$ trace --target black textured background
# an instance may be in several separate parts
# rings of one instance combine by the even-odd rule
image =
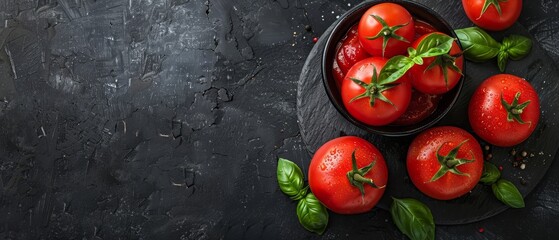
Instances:
[[[306,172],[310,157],[299,133],[296,104],[297,82],[306,58],[313,46],[312,38],[321,35],[338,16],[361,1],[289,0],[0,0],[0,44],[6,42],[0,53],[0,228],[0,238],[9,239],[295,239],[320,238],[301,228],[295,214],[295,204],[279,191],[275,178],[276,158],[280,156],[293,160]],[[542,181],[526,199],[527,208],[507,211],[487,220],[460,226],[437,226],[438,239],[556,239],[559,234],[559,164],[555,162]],[[387,211],[376,209],[370,213],[351,216],[331,215],[328,229],[322,239],[404,239],[391,222]],[[556,43],[559,39],[559,2],[552,0],[526,1],[519,21],[541,45],[557,65],[559,53]],[[447,0],[421,0],[428,6],[447,4]],[[312,26],[312,31],[306,31],[305,25]]]

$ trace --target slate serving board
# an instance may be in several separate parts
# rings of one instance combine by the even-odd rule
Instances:
[[[508,208],[494,197],[490,187],[481,185],[476,186],[469,194],[451,201],[441,201],[432,199],[419,192],[408,179],[405,164],[405,156],[409,144],[415,135],[404,137],[385,137],[368,133],[347,121],[333,106],[327,96],[322,82],[321,65],[322,52],[328,35],[332,30],[334,23],[326,30],[310,53],[301,73],[298,83],[297,112],[302,138],[311,154],[327,141],[342,135],[353,135],[360,136],[372,142],[382,151],[389,167],[389,183],[385,194],[378,207],[386,210],[390,205],[390,197],[410,197],[418,199],[430,207],[437,224],[450,225],[470,223],[485,219],[502,212]],[[557,92],[559,75],[557,68],[538,43],[534,40],[533,48],[530,54],[521,61],[510,61],[505,72],[523,77],[533,85],[540,95],[542,116],[536,130],[528,140],[512,148],[491,147],[492,162],[499,166],[503,166],[503,178],[513,181],[525,198],[530,193],[546,173],[558,150],[559,132],[557,111],[554,105],[558,100]],[[460,127],[472,133],[467,117],[467,106],[470,98],[477,86],[485,79],[499,72],[495,62],[475,63],[467,61],[464,86],[455,107],[436,125],[451,125]],[[457,11],[463,11],[458,7],[453,7],[456,3],[430,5],[434,10],[444,16],[455,29],[470,26],[467,19],[461,18]],[[530,36],[529,32],[519,23],[505,31],[490,34],[500,41],[505,35],[513,33]],[[524,170],[513,167],[512,162],[516,160],[510,153],[513,148],[517,151],[527,151],[526,166]],[[451,18],[446,16],[459,16]]]

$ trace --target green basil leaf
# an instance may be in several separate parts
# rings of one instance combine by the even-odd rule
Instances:
[[[447,35],[438,33],[431,33],[422,40],[418,45],[416,51],[416,55],[423,58],[437,56],[441,55],[446,54],[450,51],[453,42],[453,38]],[[409,57],[413,58],[412,56]]]
[[[294,163],[286,159],[280,158],[278,160],[277,172],[277,176],[278,184],[282,192],[289,196],[294,200],[298,200],[302,198],[307,194],[308,187],[304,187],[304,177],[302,172],[300,168]]]
[[[484,164],[483,171],[482,175],[479,181],[480,182],[489,185],[494,183],[501,178],[501,173],[499,169],[493,164],[489,162],[485,162]]]
[[[459,39],[462,46],[465,58],[471,61],[478,62],[483,62],[491,59],[495,57],[500,52],[501,45],[486,32],[478,27],[469,27],[471,28],[456,29],[455,32]]]
[[[524,36],[518,35],[513,35],[515,34],[507,36],[503,39],[502,43],[503,47],[502,46],[501,51],[506,51],[511,60],[517,60],[521,59],[527,55],[530,51],[532,47],[532,40],[529,38]]]
[[[328,220],[329,216],[326,207],[319,201],[316,198],[312,193],[308,193],[305,198],[300,199],[297,206],[297,214],[299,221],[303,227],[309,231],[320,234],[323,234],[328,224]]]
[[[393,198],[393,202],[390,209],[393,221],[400,231],[411,239],[414,240],[430,240],[435,238],[435,226],[432,214],[430,210],[426,205],[419,201],[411,198],[401,199]]]
[[[379,79],[378,80],[380,84],[386,84],[391,83],[396,81],[406,73],[415,64],[411,58],[399,55],[390,58],[382,69],[379,75]]]
[[[492,185],[492,189],[494,194],[497,198],[499,200],[505,204],[513,208],[521,208],[525,207],[524,199],[523,198],[519,191],[514,184],[509,181],[504,179],[501,179]]]

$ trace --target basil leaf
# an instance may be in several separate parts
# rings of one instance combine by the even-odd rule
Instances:
[[[463,52],[466,59],[476,62],[483,62],[491,59],[495,57],[499,53],[501,45],[486,32],[478,27],[471,27],[469,28],[458,29],[454,31],[458,37],[463,48]]]
[[[399,55],[391,58],[387,61],[385,65],[382,69],[379,75],[379,79],[378,80],[380,84],[386,84],[391,83],[396,81],[406,73],[415,64],[411,58]]]
[[[303,174],[300,168],[294,163],[286,159],[280,158],[278,160],[277,172],[277,176],[278,184],[282,192],[289,196],[294,200],[298,200],[304,197],[307,193],[308,187],[304,187],[304,179]]]
[[[390,208],[391,215],[394,223],[399,228],[401,232],[413,240],[435,239],[435,224],[430,210],[426,205],[419,201],[411,198],[401,199],[393,198],[393,202]]]
[[[483,171],[482,175],[479,181],[480,182],[489,185],[494,183],[501,178],[501,173],[499,169],[493,164],[489,162],[485,162],[484,164]]]
[[[449,52],[452,46],[453,38],[444,34],[436,33],[431,33],[422,40],[418,45],[416,51],[416,56],[424,58],[429,57],[437,56],[445,54]],[[411,59],[415,56],[410,56]]]
[[[323,234],[327,226],[329,217],[328,212],[325,206],[320,203],[312,193],[308,193],[305,198],[300,199],[297,206],[297,214],[299,221],[303,227],[309,231],[320,234]]]
[[[524,36],[518,35],[509,35],[503,39],[502,44],[501,51],[506,51],[511,60],[518,60],[526,56],[530,51],[532,47],[532,42],[530,38]]]
[[[526,207],[522,196],[519,191],[514,184],[509,181],[504,179],[501,179],[492,185],[492,189],[494,194],[497,198],[499,200],[505,204],[513,208],[521,208]]]

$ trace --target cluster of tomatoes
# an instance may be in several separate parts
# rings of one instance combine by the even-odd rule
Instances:
[[[450,51],[440,56],[424,58],[422,64],[416,64],[403,76],[394,82],[384,83],[378,79],[379,74],[389,58],[399,55],[406,55],[409,48],[418,49],[418,45],[430,34],[436,34],[445,35],[426,22],[416,19],[403,7],[394,3],[382,3],[373,6],[365,12],[359,23],[352,27],[338,45],[333,65],[333,74],[338,84],[344,105],[349,114],[356,119],[371,126],[394,125],[411,125],[424,119],[434,112],[442,95],[456,86],[461,77],[463,65],[460,47],[454,42]]]
[[[413,18],[405,8],[393,3],[382,3],[373,6],[364,14],[360,22],[348,31],[347,35],[338,46],[333,72],[338,82],[345,107],[352,116],[365,123],[372,125],[399,124],[412,124],[424,118],[433,112],[441,95],[453,88],[460,79],[463,62],[459,46],[455,43],[447,54],[425,59],[422,65],[417,64],[405,75],[387,86],[375,81],[388,58],[400,54],[405,54],[408,47],[415,48],[426,35],[434,33],[441,34],[429,24]],[[331,140],[318,149],[311,162],[308,175],[310,188],[318,200],[333,212],[346,214],[366,212],[375,206],[383,195],[388,176],[387,166],[381,152],[368,141],[355,136],[346,136]],[[446,200],[459,197],[470,191],[478,183],[483,171],[484,160],[481,147],[476,137],[467,131],[453,126],[439,126],[424,131],[414,139],[409,147],[406,159],[408,173],[412,182],[421,192],[435,199]],[[533,87],[524,79],[508,74],[498,74],[487,79],[478,86],[469,103],[468,116],[473,132],[479,137],[492,145],[505,147],[517,145],[527,139],[535,129],[540,117],[539,97]]]

